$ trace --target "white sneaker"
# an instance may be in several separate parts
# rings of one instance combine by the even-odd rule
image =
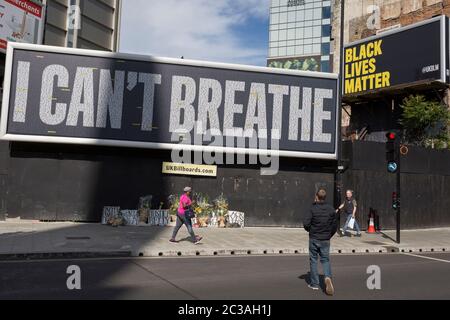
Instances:
[[[327,295],[331,295],[330,296],[334,295],[334,288],[332,283],[331,278],[327,277],[325,279],[326,290],[325,290]]]

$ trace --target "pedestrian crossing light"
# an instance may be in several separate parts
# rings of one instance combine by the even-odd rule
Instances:
[[[398,209],[400,205],[397,192],[393,192],[392,195],[392,208],[396,210]]]
[[[386,152],[387,168],[388,172],[392,173],[396,173],[398,169],[398,158],[396,150],[398,148],[396,147],[397,141],[397,136],[395,132],[388,132],[386,135],[387,140],[386,143]]]

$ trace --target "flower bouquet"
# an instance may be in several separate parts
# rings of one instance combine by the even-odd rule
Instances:
[[[178,209],[179,205],[180,197],[180,195],[171,195],[168,197],[169,207],[170,222],[176,222]]]
[[[194,201],[192,206],[197,219],[198,223],[200,227],[206,227],[208,226],[208,222],[213,209],[213,205],[210,204],[208,196],[200,193],[196,193],[194,196],[195,201]]]
[[[226,226],[225,216],[227,215],[229,206],[228,201],[224,196],[222,193],[220,196],[219,196],[213,201],[214,205],[214,213],[215,211],[217,217],[218,227],[223,228]]]

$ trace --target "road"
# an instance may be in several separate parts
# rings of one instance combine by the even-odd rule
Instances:
[[[3,261],[0,264],[0,299],[208,299],[288,299],[450,299],[450,253],[441,253],[412,255],[398,254],[356,255],[332,255],[332,264],[336,294],[332,297],[327,297],[323,292],[309,290],[306,283],[309,264],[308,257],[303,255],[290,256],[201,257],[189,258],[128,258],[77,260]],[[371,290],[367,289],[367,266],[378,265],[381,271],[381,290]],[[68,290],[66,283],[69,276],[66,272],[70,265],[80,266],[81,278],[81,290]]]

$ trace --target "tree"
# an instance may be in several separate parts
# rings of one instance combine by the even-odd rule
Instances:
[[[445,148],[449,147],[450,138],[448,128],[450,124],[450,112],[445,104],[435,101],[428,100],[422,95],[410,95],[404,99],[401,108],[403,109],[403,113],[400,122],[405,131],[405,138],[406,142],[427,147],[438,148]]]

